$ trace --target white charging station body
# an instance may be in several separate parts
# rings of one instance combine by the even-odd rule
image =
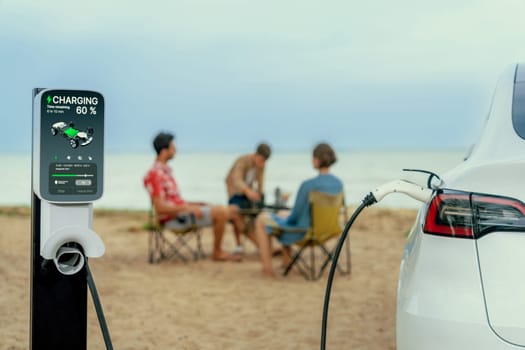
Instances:
[[[99,257],[103,255],[105,251],[105,247],[103,242],[96,232],[92,231],[93,206],[91,203],[81,204],[53,204],[42,200],[41,209],[42,216],[41,225],[41,240],[40,253],[43,258],[53,260],[59,271],[65,274],[72,274],[77,272],[83,267],[84,261],[84,257]],[[67,247],[67,243],[76,243],[82,247],[82,252],[77,248]],[[70,259],[62,260],[63,256],[66,252],[70,255]]]
[[[44,89],[37,93],[33,101],[33,147],[32,172],[33,192],[41,200],[40,231],[40,255],[45,259],[54,261],[59,272],[70,275],[80,271],[84,265],[85,257],[101,257],[105,250],[103,240],[92,230],[93,214],[92,202],[102,196],[103,183],[104,139],[104,97],[95,91]]]

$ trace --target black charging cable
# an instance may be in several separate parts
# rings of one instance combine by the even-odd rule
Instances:
[[[324,303],[323,310],[322,322],[321,339],[321,343],[320,350],[326,350],[326,339],[327,323],[329,304],[331,291],[333,280],[337,266],[337,262],[344,243],[349,231],[355,220],[359,215],[363,209],[377,202],[375,198],[372,193],[369,193],[363,200],[361,204],[355,211],[349,221],[347,222],[335,249],[330,269],[326,287]]]
[[[91,273],[88,263],[87,258],[85,260],[85,264],[87,275],[87,281],[92,297],[101,329],[106,347],[107,350],[113,350],[112,343],[110,337],[109,330],[106,323],[103,311],[92,274]]]
[[[441,183],[442,180],[439,175],[431,171],[420,169],[410,169],[404,168],[401,170],[408,172],[417,172],[422,173],[430,175],[429,176],[427,180],[427,188],[431,189],[432,188],[432,180],[434,177],[438,179]]]

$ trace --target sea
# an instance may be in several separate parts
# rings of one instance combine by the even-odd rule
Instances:
[[[441,174],[451,169],[463,161],[464,151],[430,151],[426,152],[416,151],[353,151],[337,153],[338,159],[330,171],[343,181],[347,205],[359,205],[366,194],[382,184],[396,179],[405,179],[422,184],[426,183],[427,175],[402,171],[406,168],[426,170]],[[215,204],[227,204],[225,181],[226,174],[234,161],[240,154],[225,152],[182,152],[169,162],[172,168],[183,198],[189,201],[200,201]],[[93,203],[95,208],[106,209],[145,210],[150,206],[149,197],[143,186],[143,177],[154,162],[154,153],[110,153],[105,155],[103,197]],[[310,152],[275,153],[266,163],[264,191],[266,203],[273,203],[275,199],[275,190],[291,194],[287,204],[292,205],[301,182],[316,175]],[[30,206],[31,201],[31,154],[0,154],[0,205]],[[392,194],[379,203],[378,206],[401,208],[418,208],[422,204],[402,194]]]

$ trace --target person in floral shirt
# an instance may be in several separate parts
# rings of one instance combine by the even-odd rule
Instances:
[[[157,154],[155,162],[144,178],[144,184],[151,198],[152,204],[161,224],[166,228],[181,229],[187,227],[192,224],[193,219],[198,227],[205,227],[212,226],[214,237],[212,259],[218,261],[239,261],[240,257],[236,255],[231,255],[222,250],[221,245],[226,223],[233,218],[232,210],[228,207],[205,204],[205,203],[188,202],[183,199],[181,195],[171,169],[168,165],[168,161],[175,157],[176,151],[173,134],[161,132],[157,135],[153,141],[153,145]]]

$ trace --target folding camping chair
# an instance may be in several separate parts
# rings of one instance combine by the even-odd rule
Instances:
[[[186,229],[182,230],[168,229],[159,223],[153,205],[150,210],[147,228],[149,232],[148,243],[148,260],[150,264],[159,263],[163,260],[175,258],[187,263],[189,259],[198,260],[205,256],[203,252],[201,239],[202,229],[196,226],[193,216],[187,216],[186,219],[193,220],[193,224]]]
[[[346,222],[346,210],[344,206],[344,198],[343,193],[332,195],[325,193],[316,191],[312,191],[309,196],[311,216],[311,225],[304,238],[294,244],[299,248],[296,252],[292,254],[292,260],[289,265],[285,268],[283,275],[287,275],[293,266],[296,266],[300,273],[308,280],[315,280],[320,278],[326,268],[333,259],[335,248],[329,249],[326,243],[331,240],[340,237],[342,230],[342,226],[340,220],[341,210],[343,210],[344,219]],[[346,259],[343,264],[338,263],[337,268],[341,274],[349,274],[351,271],[350,248],[349,238],[347,238],[344,249],[340,258]],[[317,246],[321,252],[324,259],[318,271],[316,267],[316,258],[315,249]],[[310,248],[310,260],[308,263],[302,256],[306,248]]]

